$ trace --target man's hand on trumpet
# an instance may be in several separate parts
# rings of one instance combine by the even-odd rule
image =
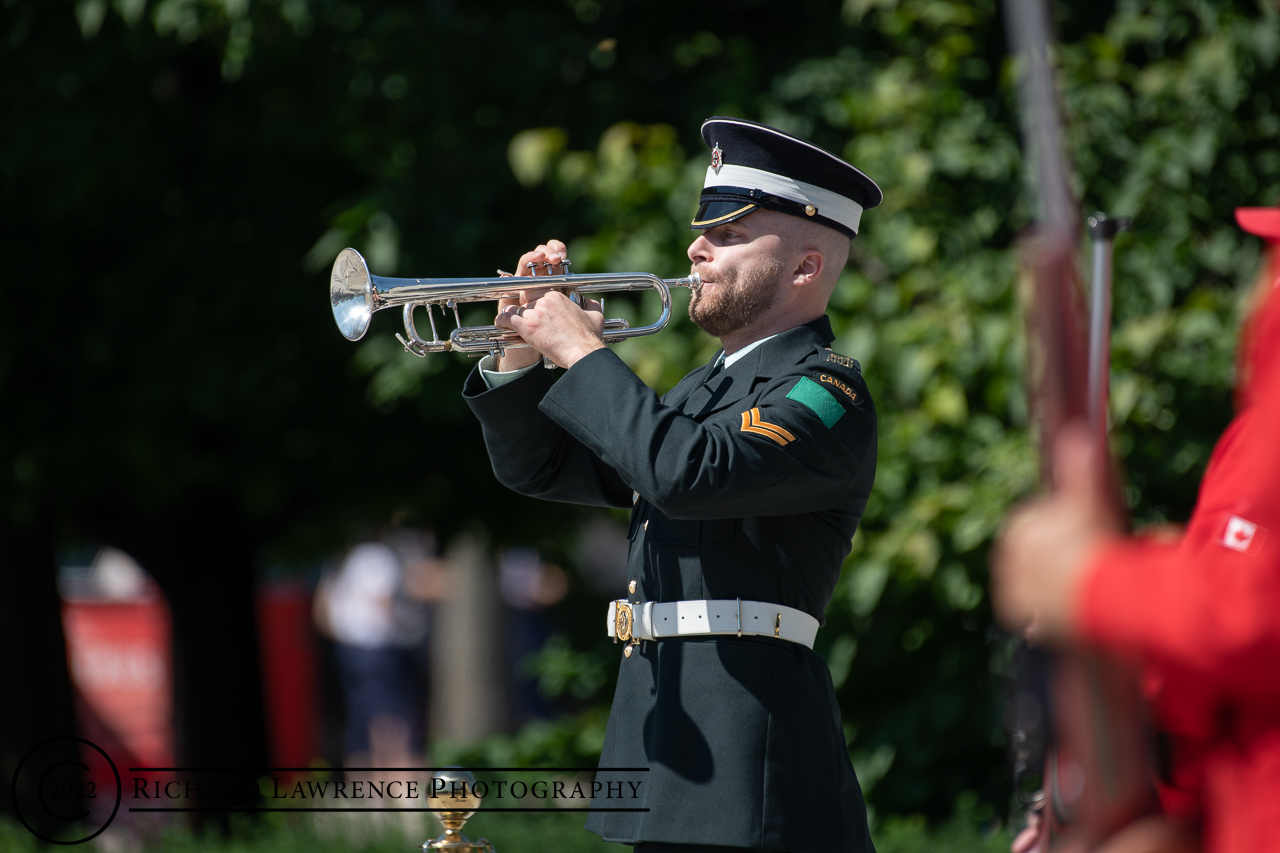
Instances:
[[[568,368],[588,353],[604,346],[602,338],[604,319],[599,302],[584,299],[582,308],[575,304],[564,293],[544,287],[529,287],[520,291],[519,299],[501,299],[495,325],[515,331],[533,348],[507,350],[500,362],[500,371],[510,371],[533,365],[544,355],[561,367]],[[551,240],[520,257],[517,276],[533,276],[540,271],[558,274],[566,272],[563,262],[567,255],[567,247],[561,241]]]

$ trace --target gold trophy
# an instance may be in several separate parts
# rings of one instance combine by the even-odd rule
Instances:
[[[438,838],[424,842],[422,851],[443,851],[447,853],[494,853],[493,845],[484,837],[472,842],[461,834],[462,827],[473,816],[481,801],[474,791],[475,779],[470,772],[460,769],[446,769],[435,773],[433,780],[440,780],[445,787],[438,798],[453,807],[448,811],[434,812],[446,831]],[[437,785],[433,782],[433,799]]]

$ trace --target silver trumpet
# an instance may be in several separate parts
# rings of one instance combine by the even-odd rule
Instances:
[[[407,351],[423,358],[427,353],[453,351],[474,354],[501,354],[505,348],[529,347],[515,332],[495,326],[463,326],[458,311],[458,304],[518,297],[520,289],[547,287],[562,290],[580,305],[580,295],[649,289],[657,291],[661,299],[661,314],[653,324],[632,329],[626,320],[618,318],[605,320],[603,339],[606,344],[661,331],[670,320],[670,287],[688,287],[696,290],[702,282],[696,272],[687,278],[663,279],[648,273],[568,274],[569,260],[564,261],[565,274],[536,276],[536,265],[532,265],[536,277],[514,277],[454,279],[422,279],[392,278],[371,275],[363,257],[355,249],[346,248],[339,254],[332,269],[330,290],[333,315],[341,333],[349,340],[358,341],[366,334],[373,312],[401,305],[405,334],[396,336]],[[444,339],[439,338],[434,317],[434,308],[452,309],[457,327]],[[426,309],[433,337],[426,339],[417,334],[413,315],[418,306]]]

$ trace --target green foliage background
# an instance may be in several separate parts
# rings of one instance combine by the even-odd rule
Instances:
[[[1030,217],[1000,11],[994,0],[870,0],[677,4],[612,0],[345,3],[334,0],[80,0],[73,5],[7,0],[0,11],[1,104],[12,119],[0,155],[8,311],[0,316],[0,490],[7,533],[43,530],[59,542],[110,541],[113,529],[189,538],[194,548],[209,529],[177,530],[166,520],[198,499],[218,507],[220,531],[242,538],[256,568],[307,565],[401,506],[444,533],[480,527],[494,544],[535,541],[570,565],[586,513],[509,496],[492,481],[475,425],[457,395],[468,360],[447,356],[418,360],[400,351],[386,317],[354,348],[334,333],[322,296],[328,264],[342,245],[356,245],[381,275],[482,276],[552,235],[568,241],[576,270],[638,270],[680,275],[705,155],[696,128],[709,114],[743,115],[804,135],[857,165],[881,183],[886,202],[868,213],[830,308],[839,351],[859,359],[882,418],[877,484],[819,641],[837,686],[859,775],[877,813],[945,818],[966,790],[974,822],[1005,812],[1008,789],[998,702],[1005,648],[987,610],[985,553],[1006,508],[1035,489],[1037,465],[1027,422],[1014,241]],[[1280,15],[1272,0],[1056,3],[1064,106],[1083,209],[1134,217],[1135,231],[1117,240],[1112,420],[1137,522],[1185,519],[1212,442],[1230,417],[1234,335],[1260,247],[1233,226],[1232,208],[1280,200],[1280,108],[1276,86]],[[563,616],[567,632],[528,662],[550,692],[574,697],[575,717],[444,754],[502,763],[590,759],[599,744],[617,651],[594,635],[596,603],[583,593]],[[663,391],[716,348],[681,315],[666,332],[618,347],[643,379]]]

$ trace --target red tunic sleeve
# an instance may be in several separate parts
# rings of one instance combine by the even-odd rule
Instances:
[[[1194,686],[1198,703],[1217,708],[1228,702],[1280,707],[1280,300],[1273,292],[1251,323],[1254,345],[1250,348],[1248,406],[1233,420],[1215,448],[1203,480],[1196,507],[1183,536],[1171,540],[1140,537],[1116,541],[1102,548],[1090,565],[1075,606],[1074,619],[1085,637],[1104,648],[1135,657]]]

